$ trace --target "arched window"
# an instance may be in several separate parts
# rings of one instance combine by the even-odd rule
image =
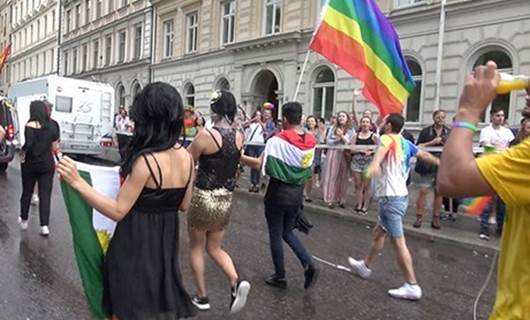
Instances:
[[[499,71],[511,74],[513,73],[513,69],[512,60],[510,56],[505,52],[500,49],[495,48],[485,49],[485,53],[481,54],[475,62],[473,66],[473,71],[477,65],[485,65],[489,61],[493,61],[497,64]],[[497,108],[503,109],[507,119],[508,118],[510,109],[511,94],[510,93],[503,95],[498,95],[493,101],[490,107],[482,116],[482,122],[489,122],[489,115],[491,108],[499,109]]]
[[[184,87],[185,101],[185,106],[188,106],[195,107],[195,89],[193,85],[194,84],[189,83]]]
[[[133,97],[137,97],[136,96],[142,89],[141,85],[137,82],[133,85],[133,89],[132,91]]]
[[[125,87],[121,84],[120,84],[117,91],[118,93],[118,107],[126,107],[126,100]]]
[[[420,120],[421,95],[422,87],[423,75],[421,67],[418,62],[412,59],[407,57],[406,60],[412,75],[414,81],[416,86],[408,98],[405,112],[406,114],[406,122],[419,122]]]
[[[230,85],[229,81],[225,78],[222,78],[218,80],[215,87],[216,90],[224,90],[229,91],[230,89]]]
[[[316,75],[313,82],[313,114],[317,117],[322,117],[328,119],[333,115],[333,111],[335,102],[335,78],[333,72],[327,67],[322,67],[315,71]]]

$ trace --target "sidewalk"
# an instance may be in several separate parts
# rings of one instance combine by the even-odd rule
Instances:
[[[480,224],[476,217],[465,214],[460,211],[455,222],[451,221],[441,221],[442,226],[441,230],[436,230],[431,228],[432,209],[432,191],[427,198],[427,206],[422,227],[417,229],[412,226],[415,221],[415,213],[418,188],[412,183],[409,188],[409,208],[405,220],[404,226],[406,234],[412,235],[432,241],[441,241],[455,244],[475,250],[491,252],[499,250],[500,238],[495,235],[495,226],[490,227],[491,234],[489,242],[479,238],[479,228]],[[304,202],[305,209],[362,223],[373,227],[377,221],[377,204],[372,200],[368,214],[364,216],[358,214],[353,211],[354,206],[353,199],[353,186],[348,193],[348,199],[345,209],[337,208],[331,209],[326,206],[322,199],[321,193],[321,189],[314,189],[311,203]],[[251,193],[247,191],[250,185],[249,174],[249,169],[245,167],[245,171],[241,176],[237,192],[246,196],[262,198],[264,194],[263,190],[258,193]]]

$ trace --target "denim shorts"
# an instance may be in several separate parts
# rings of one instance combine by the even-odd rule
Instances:
[[[378,220],[379,224],[388,235],[392,238],[399,238],[404,236],[403,227],[403,218],[407,212],[408,204],[408,196],[388,196],[386,197],[381,197],[378,199],[379,207],[379,216]]]

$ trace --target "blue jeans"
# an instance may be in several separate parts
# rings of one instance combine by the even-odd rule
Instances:
[[[486,208],[481,215],[480,233],[483,234],[489,235],[489,221],[490,214],[494,207],[496,207],[497,213],[496,219],[497,227],[498,232],[502,232],[503,225],[504,221],[505,211],[506,211],[504,202],[496,196]]]
[[[262,146],[255,146],[251,145],[246,147],[246,149],[245,154],[248,156],[257,158],[261,156],[262,152],[264,151],[264,147]],[[260,182],[260,171],[255,169],[251,169],[251,184],[254,185],[258,186]]]
[[[386,196],[378,198],[379,208],[379,223],[386,233],[392,238],[399,238],[404,236],[403,227],[403,223],[402,221],[407,211],[408,205],[408,196]]]
[[[269,234],[270,246],[276,276],[280,278],[285,278],[284,257],[282,239],[287,243],[300,261],[304,269],[313,263],[312,259],[301,242],[293,232],[300,207],[298,206],[281,206],[265,203],[265,214],[267,222]]]

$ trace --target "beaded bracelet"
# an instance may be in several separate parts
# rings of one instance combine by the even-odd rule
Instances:
[[[474,124],[466,122],[453,122],[452,125],[452,129],[462,128],[463,129],[468,129],[474,132],[478,132],[479,131],[478,127]]]

